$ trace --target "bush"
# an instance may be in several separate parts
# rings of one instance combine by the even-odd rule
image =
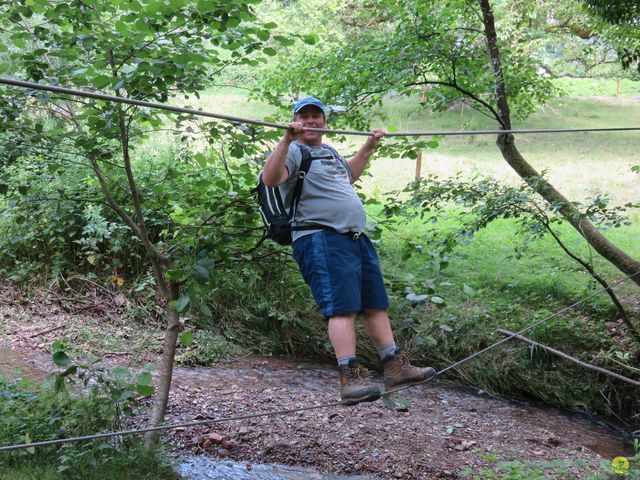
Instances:
[[[0,445],[11,445],[89,435],[106,431],[130,428],[125,421],[140,406],[138,393],[150,394],[152,390],[149,372],[142,372],[132,383],[130,373],[125,368],[117,368],[107,371],[92,365],[73,364],[59,343],[54,346],[54,360],[58,365],[68,367],[61,373],[50,377],[40,385],[26,380],[0,380]],[[0,456],[0,465],[4,471],[12,472],[10,478],[96,478],[119,478],[135,476],[141,478],[170,478],[171,470],[158,451],[145,451],[137,438],[128,436],[7,451]]]

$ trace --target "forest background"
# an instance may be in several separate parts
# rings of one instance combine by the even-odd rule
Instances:
[[[4,76],[285,123],[290,119],[291,103],[302,95],[316,95],[332,106],[331,127],[396,131],[525,128],[627,127],[640,125],[639,38],[633,26],[639,15],[636,2],[602,10],[601,2],[491,1],[503,69],[497,73],[490,57],[486,2],[320,2],[236,1],[223,4],[206,0],[49,2],[26,0],[0,6],[0,73]],[[61,331],[53,353],[63,367],[71,357],[108,351],[165,352],[160,369],[176,361],[188,365],[210,365],[223,358],[253,353],[332,361],[324,324],[287,248],[260,241],[263,233],[252,190],[265,156],[281,135],[281,131],[3,86],[0,90],[0,275],[28,299],[53,291],[81,302],[94,286],[125,309],[104,314],[99,326]],[[385,140],[357,189],[367,208],[370,236],[377,242],[391,299],[391,314],[400,345],[420,363],[443,367],[498,340],[497,327],[516,331],[632,273],[633,259],[639,259],[638,132],[516,135],[521,154],[536,171],[527,177],[515,165],[510,142],[495,144],[495,136],[434,137]],[[495,350],[450,373],[451,378],[504,396],[533,399],[615,418],[637,429],[640,410],[637,388],[554,359],[541,350],[512,344]],[[529,332],[528,336],[591,363],[637,379],[640,354],[638,279],[616,286],[615,298],[602,294]],[[630,261],[611,260],[581,228],[593,223]],[[347,156],[356,150],[363,137],[332,136],[327,139]],[[151,394],[150,375],[143,371],[131,384],[137,394]],[[154,403],[152,423],[162,421],[166,400]],[[375,366],[375,349],[364,342],[361,357]],[[569,200],[548,197],[551,184]],[[162,383],[155,388],[157,399],[169,390]]]

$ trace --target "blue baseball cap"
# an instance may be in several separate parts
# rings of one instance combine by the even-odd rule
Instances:
[[[303,108],[307,106],[313,106],[321,110],[326,118],[327,112],[322,102],[318,99],[314,97],[310,96],[299,100],[295,103],[293,113],[296,114]]]

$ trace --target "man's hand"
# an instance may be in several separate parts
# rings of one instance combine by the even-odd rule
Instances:
[[[372,131],[372,135],[368,137],[367,141],[365,143],[365,147],[372,149],[376,148],[379,144],[380,140],[386,133],[384,130],[380,129],[373,129]]]
[[[298,139],[301,135],[305,133],[305,130],[301,122],[290,122],[283,138],[286,143],[289,144]]]

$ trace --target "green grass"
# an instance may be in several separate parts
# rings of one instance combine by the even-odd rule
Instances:
[[[90,480],[125,479],[152,480],[179,480],[179,476],[173,472],[171,468],[158,452],[154,451],[148,452],[140,448],[130,450],[114,456],[109,464],[82,468],[82,470],[63,473],[59,473],[52,463],[52,459],[46,456],[32,457],[25,457],[23,461],[15,462],[11,465],[3,466],[0,472],[0,480],[66,480],[75,479]]]
[[[562,192],[572,200],[583,200],[600,192],[606,193],[618,204],[622,204],[637,196],[639,177],[630,170],[631,166],[639,163],[637,153],[640,149],[640,134],[636,132],[594,133],[537,134],[517,136],[516,144],[526,160],[539,171],[546,170],[548,178]],[[502,157],[496,145],[494,136],[467,136],[463,137],[445,137],[437,149],[426,151],[422,163],[422,176],[433,175],[447,177],[459,172],[493,177],[512,184],[520,180]],[[640,102],[614,99],[598,100],[571,98],[558,98],[523,122],[514,122],[513,128],[582,128],[640,126]],[[412,99],[393,98],[386,103],[384,110],[389,117],[389,123],[396,125],[399,131],[423,130],[496,129],[496,123],[470,110],[439,113],[421,112]],[[403,159],[376,159],[370,169],[372,177],[366,180],[365,190],[381,192],[399,188],[415,177],[415,161]]]
[[[640,149],[640,132],[635,132],[596,133],[533,134],[518,136],[516,143],[523,156],[539,171],[545,170],[551,182],[570,199],[582,201],[599,193],[607,193],[616,204],[623,204],[637,197],[640,176],[630,171],[631,166],[640,163],[637,154]],[[616,81],[563,79],[556,81],[562,89],[579,96],[557,98],[524,121],[514,120],[513,128],[583,128],[640,126],[640,99],[631,97],[640,97],[640,82],[622,81],[623,90],[628,97],[605,97]],[[504,160],[495,144],[495,136],[444,137],[437,149],[425,151],[421,176],[431,174],[444,177],[460,172],[490,176],[512,184],[520,179]],[[393,127],[399,131],[436,130],[472,130],[497,128],[495,122],[468,108],[434,113],[422,110],[415,99],[395,97],[385,101],[382,112],[387,118],[377,124],[386,129]],[[375,158],[369,170],[370,176],[363,179],[363,190],[367,193],[380,194],[403,187],[415,177],[415,160]],[[273,112],[273,108],[260,102],[249,101],[241,90],[219,89],[203,94],[197,106],[208,110],[251,118],[260,118]],[[338,145],[343,152],[353,152],[362,141],[360,136]],[[578,95],[591,94],[583,99]]]
[[[591,79],[587,78],[583,79],[559,78],[553,81],[556,86],[561,89],[563,96],[576,97],[585,97],[600,96],[615,97],[617,93],[617,81],[614,79]],[[627,79],[620,79],[620,97],[636,97],[640,96],[640,82]]]

